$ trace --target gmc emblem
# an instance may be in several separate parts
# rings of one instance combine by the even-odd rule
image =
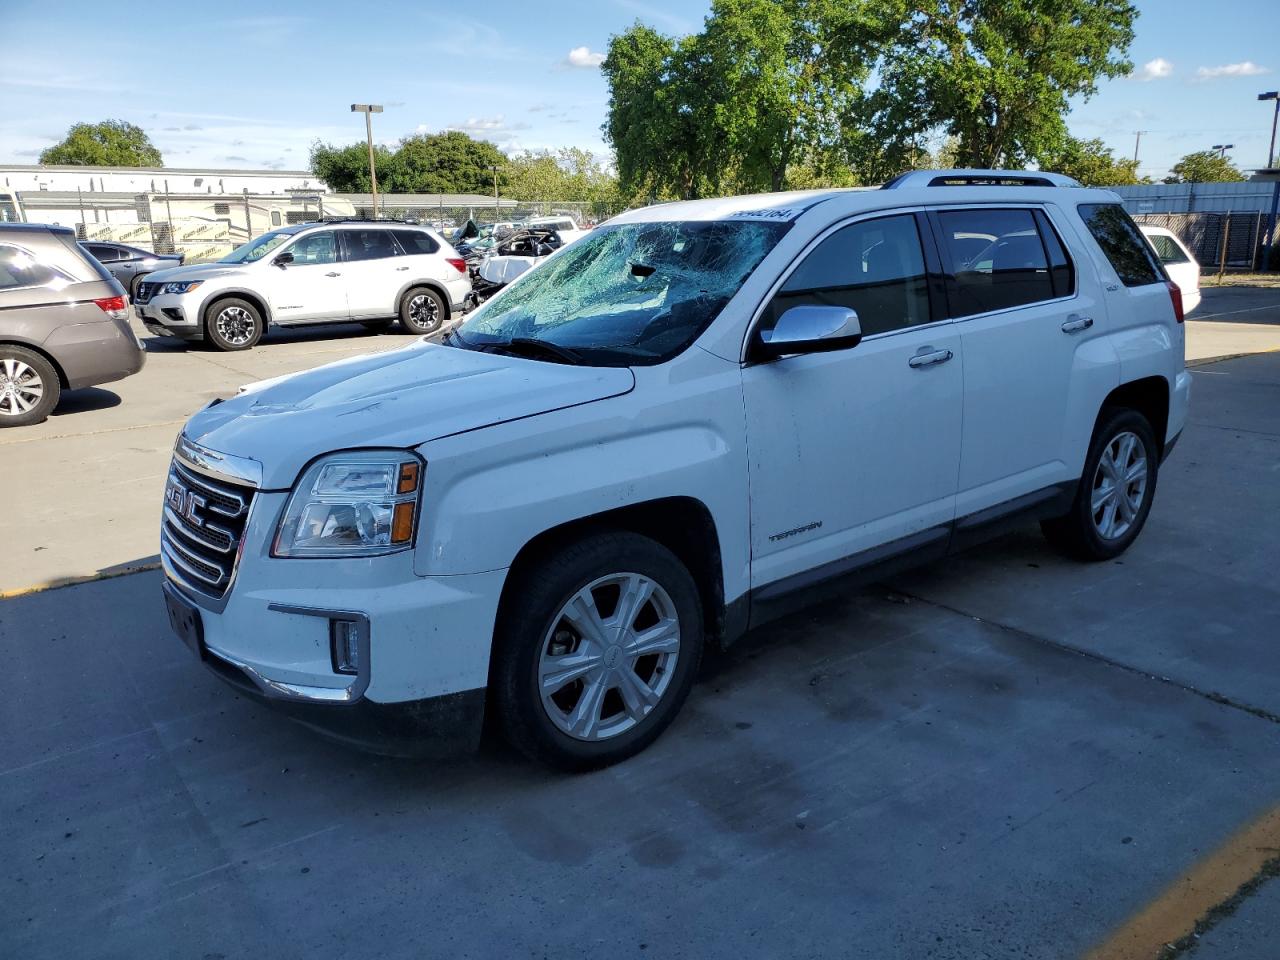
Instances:
[[[165,498],[170,507],[178,514],[194,526],[201,527],[205,524],[203,518],[196,509],[207,506],[207,500],[200,495],[188,489],[174,478],[170,478],[165,491]]]

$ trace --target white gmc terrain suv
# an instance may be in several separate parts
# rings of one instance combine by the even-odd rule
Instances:
[[[445,337],[255,385],[194,415],[179,437],[164,499],[162,545],[167,604],[173,628],[222,679],[333,736],[391,754],[435,754],[477,743],[486,711],[520,750],[564,769],[587,769],[627,758],[654,740],[682,707],[706,644],[725,644],[812,596],[884,573],[887,564],[936,558],[1032,518],[1056,546],[1085,561],[1116,557],[1135,540],[1149,514],[1160,465],[1183,430],[1189,401],[1180,294],[1115,196],[1048,173],[910,172],[880,190],[799,192],[657,205],[618,216],[520,278]]]
[[[188,265],[151,273],[139,284],[133,301],[139,318],[152,334],[204,341],[219,350],[246,350],[256,345],[268,327],[357,321],[374,330],[386,328],[397,318],[408,333],[429,334],[437,331],[455,315],[460,315],[472,287],[465,262],[440,234],[428,228],[392,221],[347,220],[294,225],[275,230],[242,245],[217,262]]]

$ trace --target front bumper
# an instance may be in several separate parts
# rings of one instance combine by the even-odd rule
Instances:
[[[199,655],[205,665],[246,694],[278,708],[330,736],[380,753],[438,755],[475,746],[480,733],[494,624],[505,571],[450,577],[418,577],[413,571],[413,551],[362,560],[278,559],[269,556],[272,535],[287,494],[260,490],[249,513],[242,552],[227,595],[217,601],[188,586],[165,558],[166,590],[199,611]],[[337,673],[332,645],[333,620],[362,624],[358,674]]]
[[[204,335],[201,322],[199,304],[194,296],[174,294],[158,294],[146,303],[133,305],[138,317],[149,332],[162,336],[173,336],[188,340],[202,340]]]

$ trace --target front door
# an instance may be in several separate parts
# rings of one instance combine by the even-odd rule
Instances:
[[[916,215],[903,214],[857,221],[834,230],[813,247],[780,288],[761,319],[766,329],[790,306],[804,304],[841,305],[857,310],[865,339],[855,347],[833,352],[793,356],[746,367],[743,373],[751,484],[752,587],[756,588],[801,574],[815,575],[872,557],[875,548],[895,542],[901,547],[945,542],[953,516],[961,437],[963,345],[950,323],[938,320],[941,305],[930,301],[930,284]]]
[[[326,230],[306,234],[283,249],[269,255],[271,262],[263,274],[262,286],[271,306],[273,322],[286,323],[318,320],[342,320],[348,318],[347,290],[342,264],[338,263],[335,231]],[[277,265],[274,258],[283,253],[292,254],[292,262]]]

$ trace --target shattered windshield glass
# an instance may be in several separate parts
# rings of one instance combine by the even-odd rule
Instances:
[[[662,362],[681,352],[706,328],[789,227],[788,223],[732,221],[635,223],[600,227],[560,252],[475,312],[460,328],[454,343],[475,349],[497,349],[516,342],[534,340],[570,351],[594,365],[641,365]]]

